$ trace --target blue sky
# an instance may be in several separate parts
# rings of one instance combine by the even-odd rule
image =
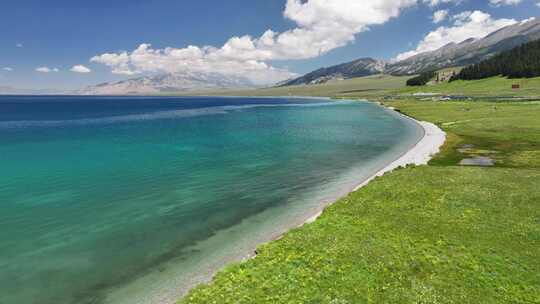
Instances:
[[[180,51],[191,45],[198,47],[189,51],[189,59],[182,55],[183,65],[175,66],[175,71],[198,66],[193,72],[210,70],[237,71],[260,81],[272,81],[289,73],[304,73],[316,68],[368,56],[383,59],[391,59],[404,52],[429,48],[433,42],[426,42],[417,48],[429,33],[443,27],[441,32],[449,35],[443,39],[459,39],[459,27],[469,26],[470,31],[481,31],[470,24],[476,15],[480,21],[478,27],[500,27],[514,20],[521,20],[539,15],[540,8],[535,0],[502,0],[496,5],[487,0],[346,0],[290,0],[287,7],[287,0],[232,0],[228,1],[176,0],[119,0],[113,1],[20,0],[3,2],[0,16],[0,85],[28,88],[73,88],[96,83],[123,79],[140,75],[165,72],[177,61],[164,48]],[[256,46],[257,50],[246,51],[245,44],[254,44],[269,28],[274,32],[276,42],[281,33],[300,28],[301,33],[295,33],[292,38],[307,42],[298,44],[297,40],[279,45]],[[232,55],[219,50],[205,50],[202,46],[213,46],[219,49],[233,37],[242,37],[250,34],[250,39],[240,39],[232,44]],[[444,11],[447,17],[436,25],[432,18],[435,11]],[[132,52],[144,43],[152,44],[141,52],[145,57],[135,58]],[[76,65],[82,65],[92,72],[80,73],[70,71]],[[124,50],[129,58],[118,64]],[[259,74],[270,72],[273,78],[267,79]],[[367,15],[363,16],[363,8],[358,2],[367,7]],[[388,7],[382,10],[377,8],[381,2]],[[454,17],[464,12],[469,12],[469,16]],[[107,53],[116,57],[98,57]],[[164,62],[159,65],[152,65],[157,60]],[[475,10],[483,13],[470,16]],[[245,65],[250,65],[249,70],[243,71]],[[218,60],[227,64],[215,65]],[[332,31],[339,31],[334,39]],[[455,28],[453,34],[447,28]]]

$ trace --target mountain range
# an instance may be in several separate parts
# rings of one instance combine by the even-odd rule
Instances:
[[[160,94],[190,92],[197,91],[216,90],[234,88],[251,88],[255,86],[251,81],[244,77],[230,76],[217,73],[203,73],[184,72],[180,73],[172,73],[141,77],[115,82],[109,82],[83,88],[73,93],[79,95],[137,95]]]
[[[309,85],[322,83],[332,80],[338,80],[379,74],[402,75],[412,75],[443,68],[470,65],[492,57],[500,52],[508,50],[527,42],[540,39],[540,18],[534,18],[505,27],[482,38],[471,38],[459,43],[450,43],[436,50],[422,53],[397,62],[390,62],[369,58],[362,58],[346,63],[319,69],[297,78],[281,82],[276,86]],[[48,94],[52,93],[86,95],[124,95],[128,94],[139,95],[178,93],[188,93],[196,91],[207,91],[229,89],[244,89],[257,87],[248,79],[243,77],[226,75],[213,72],[205,73],[181,72],[146,76],[115,82],[109,82],[90,86],[71,92],[62,92],[27,90],[8,87],[0,87],[0,94]]]
[[[385,62],[370,58],[363,58],[347,63],[320,69],[300,77],[281,84],[281,86],[296,85],[305,85],[323,83],[329,80],[345,79],[382,73],[394,75],[412,75],[421,73],[426,71],[458,66],[463,66],[476,63],[489,58],[503,51],[509,50],[524,43],[540,39],[540,19],[536,18],[517,23],[503,28],[479,39],[471,38],[459,43],[450,43],[436,50],[422,53],[397,62]]]
[[[64,92],[59,90],[53,89],[33,89],[17,88],[9,86],[0,86],[0,94],[5,95],[43,95],[60,94],[64,94]]]
[[[371,58],[362,58],[351,62],[329,67],[322,68],[295,79],[290,80],[280,84],[282,86],[308,84],[317,84],[325,82],[332,79],[343,79],[367,76],[375,74],[379,74],[384,72],[387,63]]]

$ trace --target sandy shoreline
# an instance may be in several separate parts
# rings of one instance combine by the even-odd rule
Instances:
[[[408,151],[395,160],[384,167],[368,178],[364,180],[354,188],[351,192],[355,192],[368,184],[374,179],[394,170],[409,165],[426,165],[435,154],[439,153],[441,147],[446,140],[446,133],[439,128],[434,124],[427,122],[417,120],[398,112],[393,109],[385,107],[388,111],[396,113],[404,118],[412,121],[419,125],[423,129],[424,133],[423,137]],[[306,223],[311,223],[321,216],[324,210],[307,219]]]
[[[168,290],[172,285],[160,286],[161,293],[145,294],[137,300],[121,301],[111,299],[106,303],[122,304],[126,303],[147,304],[159,303],[164,304],[175,303],[189,292],[193,288],[202,283],[209,282],[220,271],[229,264],[250,259],[256,256],[255,251],[260,245],[280,238],[292,229],[313,222],[323,213],[324,209],[339,200],[340,198],[322,202],[318,208],[306,210],[285,227],[267,230],[250,242],[245,244],[233,252],[220,256],[214,257],[213,261],[204,265],[203,269],[198,269],[194,264],[191,278],[187,281],[173,283],[174,274],[170,274],[172,281],[168,282],[174,284],[173,290]],[[421,122],[388,108],[383,107],[389,114],[398,116],[403,119],[409,120],[419,126],[423,133],[422,137],[415,143],[411,143],[412,147],[395,159],[376,171],[360,178],[359,183],[344,191],[344,196],[361,188],[377,177],[394,170],[411,164],[418,165],[425,165],[439,150],[446,138],[446,134],[435,125],[427,122]],[[128,299],[127,295],[140,292],[146,284],[142,281],[137,285],[120,293],[120,298]]]
[[[410,149],[384,167],[368,177],[363,179],[357,186],[352,189],[349,193],[355,192],[368,184],[374,179],[394,170],[409,165],[426,165],[435,154],[439,153],[441,146],[446,142],[446,133],[434,124],[428,122],[420,121],[405,115],[390,108],[381,105],[386,111],[390,111],[394,115],[398,115],[402,118],[414,122],[423,129],[423,137]],[[339,200],[325,204],[322,209],[297,225],[299,227],[309,223],[315,222],[322,214],[326,208]],[[242,256],[241,261],[245,261],[257,257],[254,249]],[[215,274],[223,268],[215,268],[207,279],[201,282],[210,282]],[[270,241],[274,241],[283,237],[289,230],[277,235],[273,235]],[[184,290],[185,295],[189,290]],[[257,247],[264,243],[264,242],[257,245]]]

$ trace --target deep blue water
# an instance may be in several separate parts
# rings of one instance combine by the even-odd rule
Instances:
[[[35,303],[46,304],[115,302],[109,299],[110,294],[157,269],[164,272],[175,265],[188,268],[194,256],[213,258],[225,247],[214,245],[209,249],[192,249],[226,230],[238,227],[237,232],[225,237],[228,244],[248,238],[249,233],[269,220],[274,225],[286,225],[286,214],[306,208],[315,208],[322,197],[334,199],[353,186],[359,176],[396,157],[420,137],[417,125],[367,102],[333,102],[315,99],[245,98],[99,97],[3,97],[0,101],[0,304]],[[248,220],[262,214],[272,214],[257,224],[247,225]]]

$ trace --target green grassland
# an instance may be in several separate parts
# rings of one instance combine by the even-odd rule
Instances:
[[[362,77],[344,80],[334,80],[323,84],[265,88],[261,89],[216,91],[206,92],[198,92],[198,95],[251,96],[310,96],[344,98],[352,98],[356,97],[367,98],[375,98],[385,96],[397,96],[408,97],[416,93],[433,93],[451,95],[461,95],[473,97],[519,97],[540,98],[540,77],[527,79],[509,79],[501,77],[494,77],[480,80],[468,81],[458,81],[418,87],[405,87],[406,81],[412,77],[406,76],[374,75],[372,76]],[[521,88],[517,90],[511,88],[513,84],[519,84]]]
[[[456,165],[463,157],[484,156],[494,159],[499,167],[540,168],[540,102],[481,102],[477,101],[463,102],[439,102],[435,104],[421,101],[396,101],[388,102],[389,106],[397,107],[403,112],[422,120],[433,122],[440,126],[448,133],[447,144],[454,147],[445,149],[433,160],[431,164],[439,164]],[[467,149],[460,149],[465,151],[458,151],[462,146],[474,146]]]
[[[179,303],[430,303],[540,303],[540,118],[540,102],[452,102],[394,101],[387,104],[411,116],[436,123],[447,131],[449,139],[441,152],[428,166],[410,167],[385,175],[327,208],[319,220],[287,233],[283,238],[260,247],[256,258],[227,268],[216,276],[213,282],[195,289]],[[495,167],[463,167],[456,164],[470,154],[488,155],[498,160]],[[465,144],[474,145],[466,149],[460,149]]]
[[[360,95],[365,96],[376,96],[385,94],[404,87],[406,82],[410,77],[400,77],[385,75],[370,76],[344,80],[338,80],[316,85],[306,85],[268,88],[260,89],[236,91],[201,92],[201,94],[233,96],[313,96],[324,97],[328,96],[333,97],[348,97]]]
[[[444,83],[435,85],[418,87],[409,87],[401,88],[393,93],[400,95],[408,95],[416,93],[436,93],[454,95],[462,95],[476,97],[526,97],[540,97],[540,77],[527,79],[510,79],[503,77],[493,77],[484,79],[469,81],[465,81],[461,80],[448,83]],[[515,84],[520,84],[520,89],[516,90],[511,87]]]

